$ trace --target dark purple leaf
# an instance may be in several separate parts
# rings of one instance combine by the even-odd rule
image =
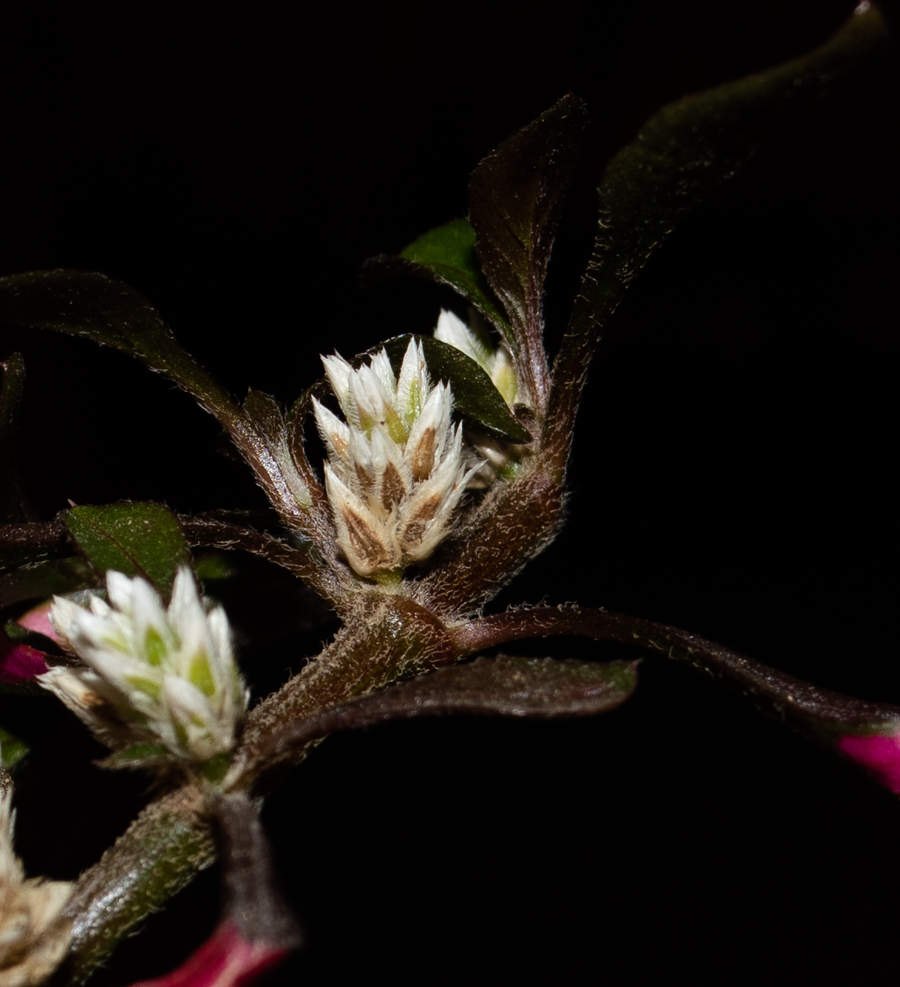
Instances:
[[[238,550],[259,556],[286,569],[301,578],[309,578],[316,570],[309,557],[309,552],[295,547],[270,534],[233,522],[225,517],[214,514],[178,515],[178,521],[188,544],[194,547],[201,546],[226,550]],[[197,571],[201,579],[200,564],[198,560]]]
[[[278,731],[258,752],[255,759],[260,770],[264,770],[267,763],[281,763],[287,751],[303,749],[310,742],[337,731],[423,715],[472,714],[518,717],[547,718],[590,715],[611,710],[627,700],[637,685],[637,662],[617,661],[601,663],[520,658],[501,656],[494,659],[480,659],[469,664],[446,667],[323,712]]]
[[[656,651],[691,666],[737,690],[763,712],[782,720],[806,735],[837,750],[869,771],[882,784],[900,795],[900,707],[855,699],[822,689],[689,632],[621,614],[572,606],[522,609],[486,617],[461,625],[454,635],[454,644],[463,655],[524,638],[559,636],[585,636],[600,640],[612,640]]]
[[[153,369],[166,375],[190,393],[208,410],[221,419],[239,417],[239,411],[232,400],[180,346],[157,312],[143,296],[129,286],[98,273],[69,270],[50,270],[24,273],[0,278],[0,322],[51,329],[85,337],[120,350],[141,360]]]
[[[262,973],[282,960],[302,942],[296,923],[278,891],[268,844],[256,811],[241,795],[215,798],[224,884],[223,917],[209,940],[175,971],[161,977],[142,981],[132,987],[240,987],[254,983]]]
[[[488,282],[505,307],[511,327],[510,347],[533,408],[539,412],[545,409],[548,385],[546,356],[543,347],[542,299],[547,265],[560,214],[563,197],[573,171],[587,119],[581,99],[569,94],[523,129],[507,139],[479,164],[472,176],[469,193],[470,219],[475,232],[478,255]]]
[[[285,460],[224,389],[178,343],[155,309],[134,289],[101,274],[69,270],[53,270],[26,273],[0,278],[0,322],[51,329],[85,337],[120,350],[142,361],[152,369],[166,376],[187,392],[220,423],[267,491],[291,491],[291,477],[285,474]],[[280,498],[273,502],[286,524],[302,529],[303,520],[293,500]]]
[[[619,302],[626,287],[656,249],[692,208],[723,182],[734,175],[763,146],[810,111],[833,88],[886,44],[887,30],[881,14],[874,6],[864,2],[839,32],[823,46],[790,62],[682,99],[663,108],[648,120],[632,143],[621,150],[608,165],[600,184],[601,222],[594,249],[553,373],[553,394],[550,404],[550,430],[559,462],[566,460],[577,408],[590,360],[606,321]]]

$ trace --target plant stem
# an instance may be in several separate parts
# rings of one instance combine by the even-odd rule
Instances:
[[[95,865],[81,875],[60,920],[72,922],[72,941],[68,958],[53,978],[53,984],[82,983],[97,965],[104,960],[123,936],[189,882],[198,871],[210,865],[216,856],[204,794],[197,787],[185,786],[158,799],[145,808],[126,831]]]

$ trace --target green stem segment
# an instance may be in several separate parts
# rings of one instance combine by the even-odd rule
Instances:
[[[80,877],[61,920],[72,922],[72,943],[69,956],[52,981],[58,985],[83,982],[95,967],[107,957],[121,938],[150,913],[158,909],[193,878],[195,873],[211,864],[217,856],[204,795],[199,789],[187,786],[162,797],[144,809],[127,830],[96,864]]]

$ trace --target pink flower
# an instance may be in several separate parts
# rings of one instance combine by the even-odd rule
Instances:
[[[131,987],[245,987],[256,982],[262,973],[282,960],[291,950],[262,940],[252,941],[245,937],[233,920],[225,918],[217,927],[208,941],[204,944],[177,969],[161,977],[136,983]]]
[[[868,771],[876,780],[891,791],[900,794],[900,732],[887,736],[843,736],[837,743],[837,748],[845,755]]]
[[[4,632],[0,629],[0,683],[19,685],[31,681],[37,676],[47,672],[48,668],[43,653],[27,645],[11,641]]]

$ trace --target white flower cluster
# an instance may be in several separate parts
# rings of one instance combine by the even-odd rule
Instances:
[[[456,348],[475,361],[487,374],[509,407],[513,407],[519,397],[520,390],[514,364],[508,349],[502,343],[495,349],[477,335],[460,319],[452,312],[442,310],[434,334],[435,338]],[[518,464],[521,447],[518,451],[513,444],[496,438],[481,435],[467,434],[467,438],[479,466],[468,484],[473,487],[489,487],[510,468]]]
[[[236,727],[247,707],[248,695],[234,661],[230,630],[224,611],[220,607],[205,613],[191,570],[182,566],[175,579],[171,602],[166,611],[156,590],[147,581],[110,570],[107,575],[108,604],[95,595],[88,610],[57,596],[50,618],[64,645],[86,662],[86,668],[56,667],[38,678],[40,684],[54,693],[109,745],[116,748],[137,744],[161,745],[177,757],[201,764],[230,751],[234,744]]]
[[[442,383],[431,385],[420,345],[411,340],[397,378],[384,349],[356,371],[341,356],[322,357],[326,372],[346,421],[342,421],[316,400],[314,413],[329,456],[325,466],[326,491],[334,515],[338,544],[354,571],[365,578],[397,570],[430,555],[447,532],[449,518],[465,490],[470,474],[463,459],[461,429],[451,424],[452,396],[450,388]]]
[[[25,879],[21,862],[14,854],[12,837],[14,814],[11,810],[12,789],[0,777],[0,986],[5,987],[28,987],[42,983],[58,964],[66,950],[69,939],[68,928],[64,925],[48,933],[71,894],[73,884],[62,881],[46,881],[39,878]]]
[[[475,361],[486,372],[510,408],[515,404],[518,394],[518,382],[512,359],[506,347],[502,344],[495,350],[475,334],[461,319],[451,312],[442,309],[434,334],[435,338],[456,348]]]

